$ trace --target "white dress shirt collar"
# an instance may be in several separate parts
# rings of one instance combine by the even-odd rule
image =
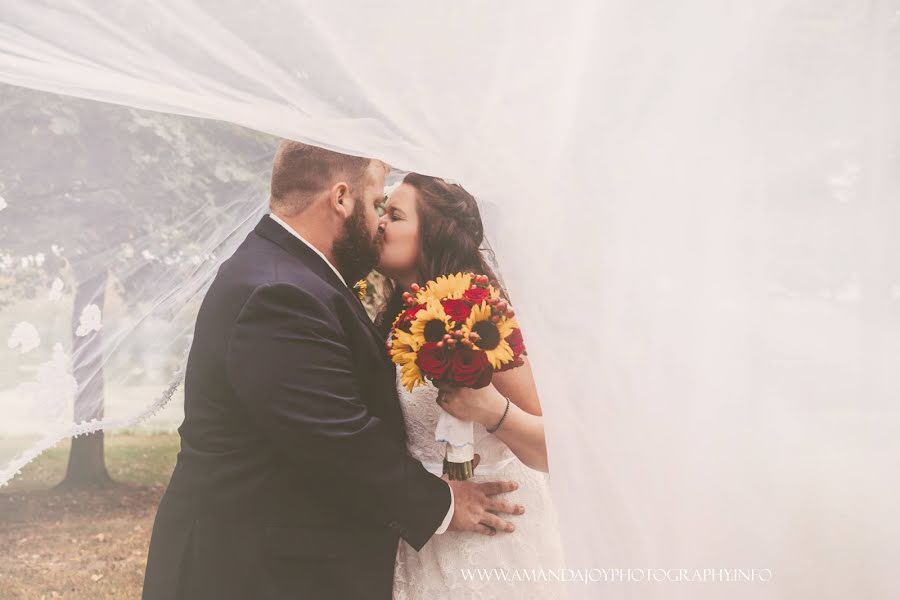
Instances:
[[[343,284],[347,287],[347,284],[343,277],[336,267],[329,261],[321,251],[305,239],[285,222],[273,213],[269,213],[270,218],[277,223],[284,227],[287,231],[306,245],[325,261],[325,262],[334,272]]]

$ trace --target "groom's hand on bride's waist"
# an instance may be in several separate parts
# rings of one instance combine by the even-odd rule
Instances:
[[[503,499],[498,496],[518,489],[518,483],[511,481],[474,482],[470,480],[462,481],[448,481],[453,493],[454,508],[448,531],[472,531],[491,536],[499,531],[508,532],[514,531],[514,525],[498,515],[520,515],[524,513],[524,506]]]

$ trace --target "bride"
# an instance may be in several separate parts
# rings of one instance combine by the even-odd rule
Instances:
[[[517,598],[553,598],[562,596],[561,583],[549,583],[549,571],[563,568],[557,521],[549,490],[548,465],[540,403],[527,357],[523,366],[494,374],[492,384],[482,389],[455,388],[440,395],[430,383],[408,391],[396,381],[407,430],[409,453],[432,472],[441,475],[445,443],[435,441],[434,432],[441,409],[475,424],[475,450],[480,459],[476,467],[474,480],[499,479],[517,481],[520,487],[508,499],[525,506],[524,514],[510,518],[515,531],[496,531],[485,527],[484,535],[452,531],[434,535],[418,553],[402,539],[396,556],[393,597],[399,600],[422,598],[498,598],[514,593]],[[500,284],[482,255],[483,227],[477,203],[462,187],[428,176],[409,174],[386,202],[381,224],[383,245],[378,271],[393,280],[393,290],[377,321],[386,340],[392,324],[402,308],[402,293],[414,282],[423,283],[438,276],[458,272],[486,273],[495,287]]]

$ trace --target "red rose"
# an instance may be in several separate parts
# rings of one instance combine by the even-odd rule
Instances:
[[[524,365],[524,361],[521,357],[526,351],[520,328],[516,328],[504,339],[509,343],[514,354],[513,360],[507,363],[500,368],[497,372],[503,372]]]
[[[465,300],[457,299],[449,299],[441,302],[444,311],[451,319],[457,323],[464,322],[469,317],[471,310],[471,304]]]
[[[525,352],[525,347],[522,334],[520,328],[514,328],[505,339],[510,345],[515,356],[518,357]]]
[[[463,298],[473,304],[480,304],[489,298],[489,289],[477,287],[464,291]]]
[[[403,310],[398,316],[395,322],[394,327],[405,332],[409,332],[411,323],[415,318],[416,314],[421,310],[425,308],[425,304],[419,304]]]
[[[452,383],[460,386],[478,389],[487,386],[491,381],[493,371],[485,352],[462,347],[454,350],[451,360],[451,369]]]
[[[417,313],[425,308],[425,304],[418,304],[405,310],[401,319],[410,321],[414,320]]]
[[[436,342],[426,342],[419,350],[417,354],[416,363],[424,374],[433,380],[437,380],[443,377],[450,365],[450,357],[446,348],[438,347]]]

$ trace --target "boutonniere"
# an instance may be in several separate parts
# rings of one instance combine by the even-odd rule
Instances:
[[[362,279],[357,282],[352,286],[357,295],[360,301],[362,301],[366,298],[368,289],[368,284],[366,280]]]

